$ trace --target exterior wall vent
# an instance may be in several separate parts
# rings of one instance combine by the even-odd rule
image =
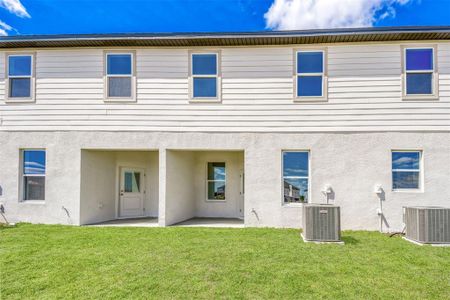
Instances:
[[[305,204],[303,207],[303,229],[302,236],[305,241],[328,242],[340,242],[341,235],[340,220],[340,207],[335,205],[315,204]]]
[[[450,208],[438,207],[404,207],[404,213],[403,217],[406,228],[406,238],[419,243],[430,244],[450,244]]]

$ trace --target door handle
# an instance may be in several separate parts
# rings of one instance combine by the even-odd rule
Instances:
[[[121,197],[122,196],[124,195],[124,191],[122,189],[120,192]]]

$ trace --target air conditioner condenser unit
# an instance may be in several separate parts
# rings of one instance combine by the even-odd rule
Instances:
[[[406,228],[405,237],[408,240],[422,244],[431,244],[450,245],[450,208],[438,207],[426,207],[416,206],[414,207],[404,207],[404,213],[403,217]]]
[[[303,219],[302,217],[303,225],[302,237],[305,241],[320,242],[335,242],[342,243],[341,238],[340,213],[340,206],[321,204],[304,204],[302,208],[303,210]]]

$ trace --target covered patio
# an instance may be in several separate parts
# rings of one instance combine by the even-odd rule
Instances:
[[[166,150],[165,187],[165,196],[164,225],[222,227],[231,227],[243,225],[244,211],[244,151],[236,150],[195,150],[191,151],[179,150]]]
[[[80,224],[103,224],[116,225],[137,224],[146,225],[156,223],[158,219],[159,195],[159,155],[157,150],[112,150],[82,149],[81,157]]]

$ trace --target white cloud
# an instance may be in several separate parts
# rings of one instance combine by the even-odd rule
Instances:
[[[25,18],[32,18],[29,14],[26,9],[19,0],[0,0],[0,7],[4,8],[10,12],[20,17]]]
[[[8,30],[8,31],[13,29],[11,26],[5,23],[0,20],[0,27],[4,29],[4,30]]]
[[[0,0],[0,8],[3,8],[16,15],[17,16],[24,18],[32,18],[29,14],[26,9],[19,0]],[[1,20],[0,21],[0,36],[7,36],[9,31],[17,31],[16,29]]]
[[[0,36],[7,36],[8,34],[7,32],[15,29],[11,26],[0,20]]]
[[[390,17],[395,17],[395,5],[404,5],[413,0],[275,0],[264,16],[266,20],[266,26],[271,29],[283,30],[304,29],[341,28],[350,27],[370,27],[378,20],[384,19]]]

